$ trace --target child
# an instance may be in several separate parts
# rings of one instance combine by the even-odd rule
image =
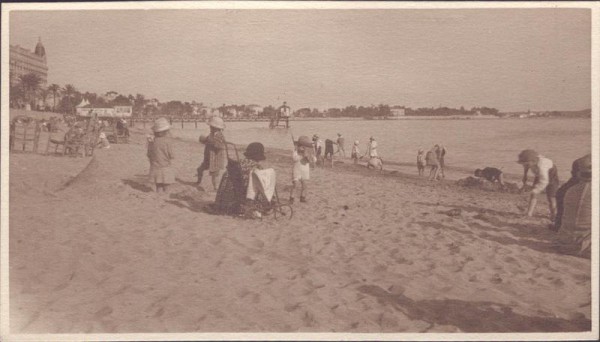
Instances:
[[[292,171],[292,181],[293,183],[289,200],[290,204],[294,203],[294,194],[298,181],[301,185],[300,202],[306,202],[305,194],[307,190],[307,182],[309,178],[310,169],[309,165],[312,160],[314,162],[315,157],[308,151],[313,145],[307,136],[300,136],[297,142],[294,142],[294,149],[292,157],[294,163]]]
[[[99,144],[101,148],[105,148],[106,149],[110,148],[110,144],[106,136],[105,132],[100,132],[99,135],[99,139],[98,146]]]
[[[418,151],[417,160],[417,165],[419,177],[424,175],[425,165],[425,159],[424,150],[420,148]]]
[[[359,159],[360,150],[359,149],[359,141],[357,140],[355,141],[351,151],[351,159],[352,159],[354,164],[357,164]]]
[[[537,203],[537,196],[545,190],[549,206],[550,215],[550,219],[554,221],[556,210],[556,194],[559,184],[557,169],[553,161],[541,155],[537,152],[533,150],[528,149],[523,151],[519,154],[517,163],[522,164],[524,171],[523,180],[523,188],[527,185],[528,171],[531,170],[535,177],[533,188],[530,193],[529,203],[526,215],[530,217],[532,216]]]
[[[312,139],[314,148],[314,154],[316,158],[316,165],[320,165],[323,166],[324,164],[324,159],[322,155],[323,149],[323,144],[321,140],[317,134],[315,134]]]
[[[326,139],[325,142],[325,160],[329,161],[331,167],[333,167],[333,161],[334,149],[333,147],[334,143],[332,140],[328,139]]]
[[[208,137],[201,135],[199,139],[200,143],[205,145],[203,162],[197,169],[197,187],[202,190],[201,185],[204,171],[208,170],[211,177],[214,190],[217,191],[222,177],[225,171],[227,163],[226,141],[223,132],[225,125],[223,119],[219,117],[214,116],[209,119],[207,123],[210,127],[210,133]]]
[[[501,186],[505,185],[504,184],[503,179],[503,173],[500,169],[492,167],[487,167],[483,169],[476,169],[474,173],[475,177],[483,178],[493,183],[493,182],[498,181]]]
[[[425,157],[426,165],[431,167],[430,168],[429,180],[433,180],[437,181],[438,179],[439,165],[438,153],[439,155],[439,147],[437,144],[429,151],[428,151]]]
[[[150,177],[156,186],[156,192],[160,192],[161,189],[165,194],[169,185],[175,182],[175,176],[173,168],[171,166],[171,161],[174,157],[169,139],[166,135],[167,135],[170,126],[166,118],[159,118],[152,127],[154,134],[154,139],[148,143],[148,150],[147,155],[150,161],[151,166],[150,171]]]

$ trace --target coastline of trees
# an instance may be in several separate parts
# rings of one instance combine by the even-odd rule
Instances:
[[[141,118],[146,117],[167,116],[173,118],[193,118],[202,119],[217,113],[227,119],[248,119],[269,118],[276,114],[277,108],[272,105],[262,107],[252,104],[248,105],[224,104],[216,108],[209,108],[201,102],[192,101],[188,102],[174,100],[162,103],[156,99],[147,99],[143,94],[129,95],[120,94],[112,90],[100,95],[95,93],[78,91],[73,85],[68,84],[61,87],[55,83],[43,88],[40,77],[32,73],[21,76],[16,84],[10,86],[10,108],[24,108],[29,104],[29,108],[44,111],[51,111],[71,115],[75,114],[75,107],[84,100],[94,107],[132,106],[133,112],[133,117]],[[360,106],[352,105],[341,108],[330,108],[326,110],[319,110],[315,108],[299,108],[293,112],[294,117],[316,118],[354,118],[377,119],[398,116],[434,116],[438,117],[451,116],[477,116],[482,115],[504,117],[591,117],[591,110],[571,111],[551,111],[532,113],[501,113],[498,109],[483,106],[470,108],[429,107],[415,108],[378,104],[380,105]]]

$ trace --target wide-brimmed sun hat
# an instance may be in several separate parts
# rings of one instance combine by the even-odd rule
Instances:
[[[214,127],[220,129],[225,129],[225,125],[223,119],[217,116],[213,116],[208,120],[207,124],[212,127]]]
[[[261,161],[266,159],[264,152],[264,147],[262,143],[258,142],[253,142],[248,145],[244,154],[248,159],[256,160],[257,161]]]
[[[170,127],[169,123],[167,119],[163,117],[157,119],[152,127],[152,130],[155,132],[160,132],[165,131],[170,129]]]
[[[308,136],[300,136],[297,142],[299,146],[306,147],[312,147],[312,142],[309,138]]]
[[[539,156],[539,154],[534,150],[530,149],[526,149],[526,150],[521,151],[518,157],[517,163],[523,163],[532,162],[536,161]]]

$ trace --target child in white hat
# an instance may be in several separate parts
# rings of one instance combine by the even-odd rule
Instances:
[[[310,178],[310,163],[315,161],[316,157],[309,151],[313,150],[312,143],[307,136],[300,136],[297,142],[294,142],[294,149],[292,157],[294,164],[292,170],[292,187],[289,202],[294,204],[294,196],[296,187],[299,181],[301,186],[300,197],[300,202],[306,202],[307,183]]]
[[[170,126],[166,118],[158,118],[152,128],[154,135],[154,139],[148,143],[148,147],[147,156],[150,162],[150,177],[156,186],[156,192],[167,192],[168,186],[175,182],[175,174],[170,162],[175,158],[169,138],[167,136]]]

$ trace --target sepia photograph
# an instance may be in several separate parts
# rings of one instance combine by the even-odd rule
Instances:
[[[2,156],[0,341],[217,340],[598,340],[598,286],[599,18],[599,3],[293,2],[198,2],[187,2],[2,4]]]

